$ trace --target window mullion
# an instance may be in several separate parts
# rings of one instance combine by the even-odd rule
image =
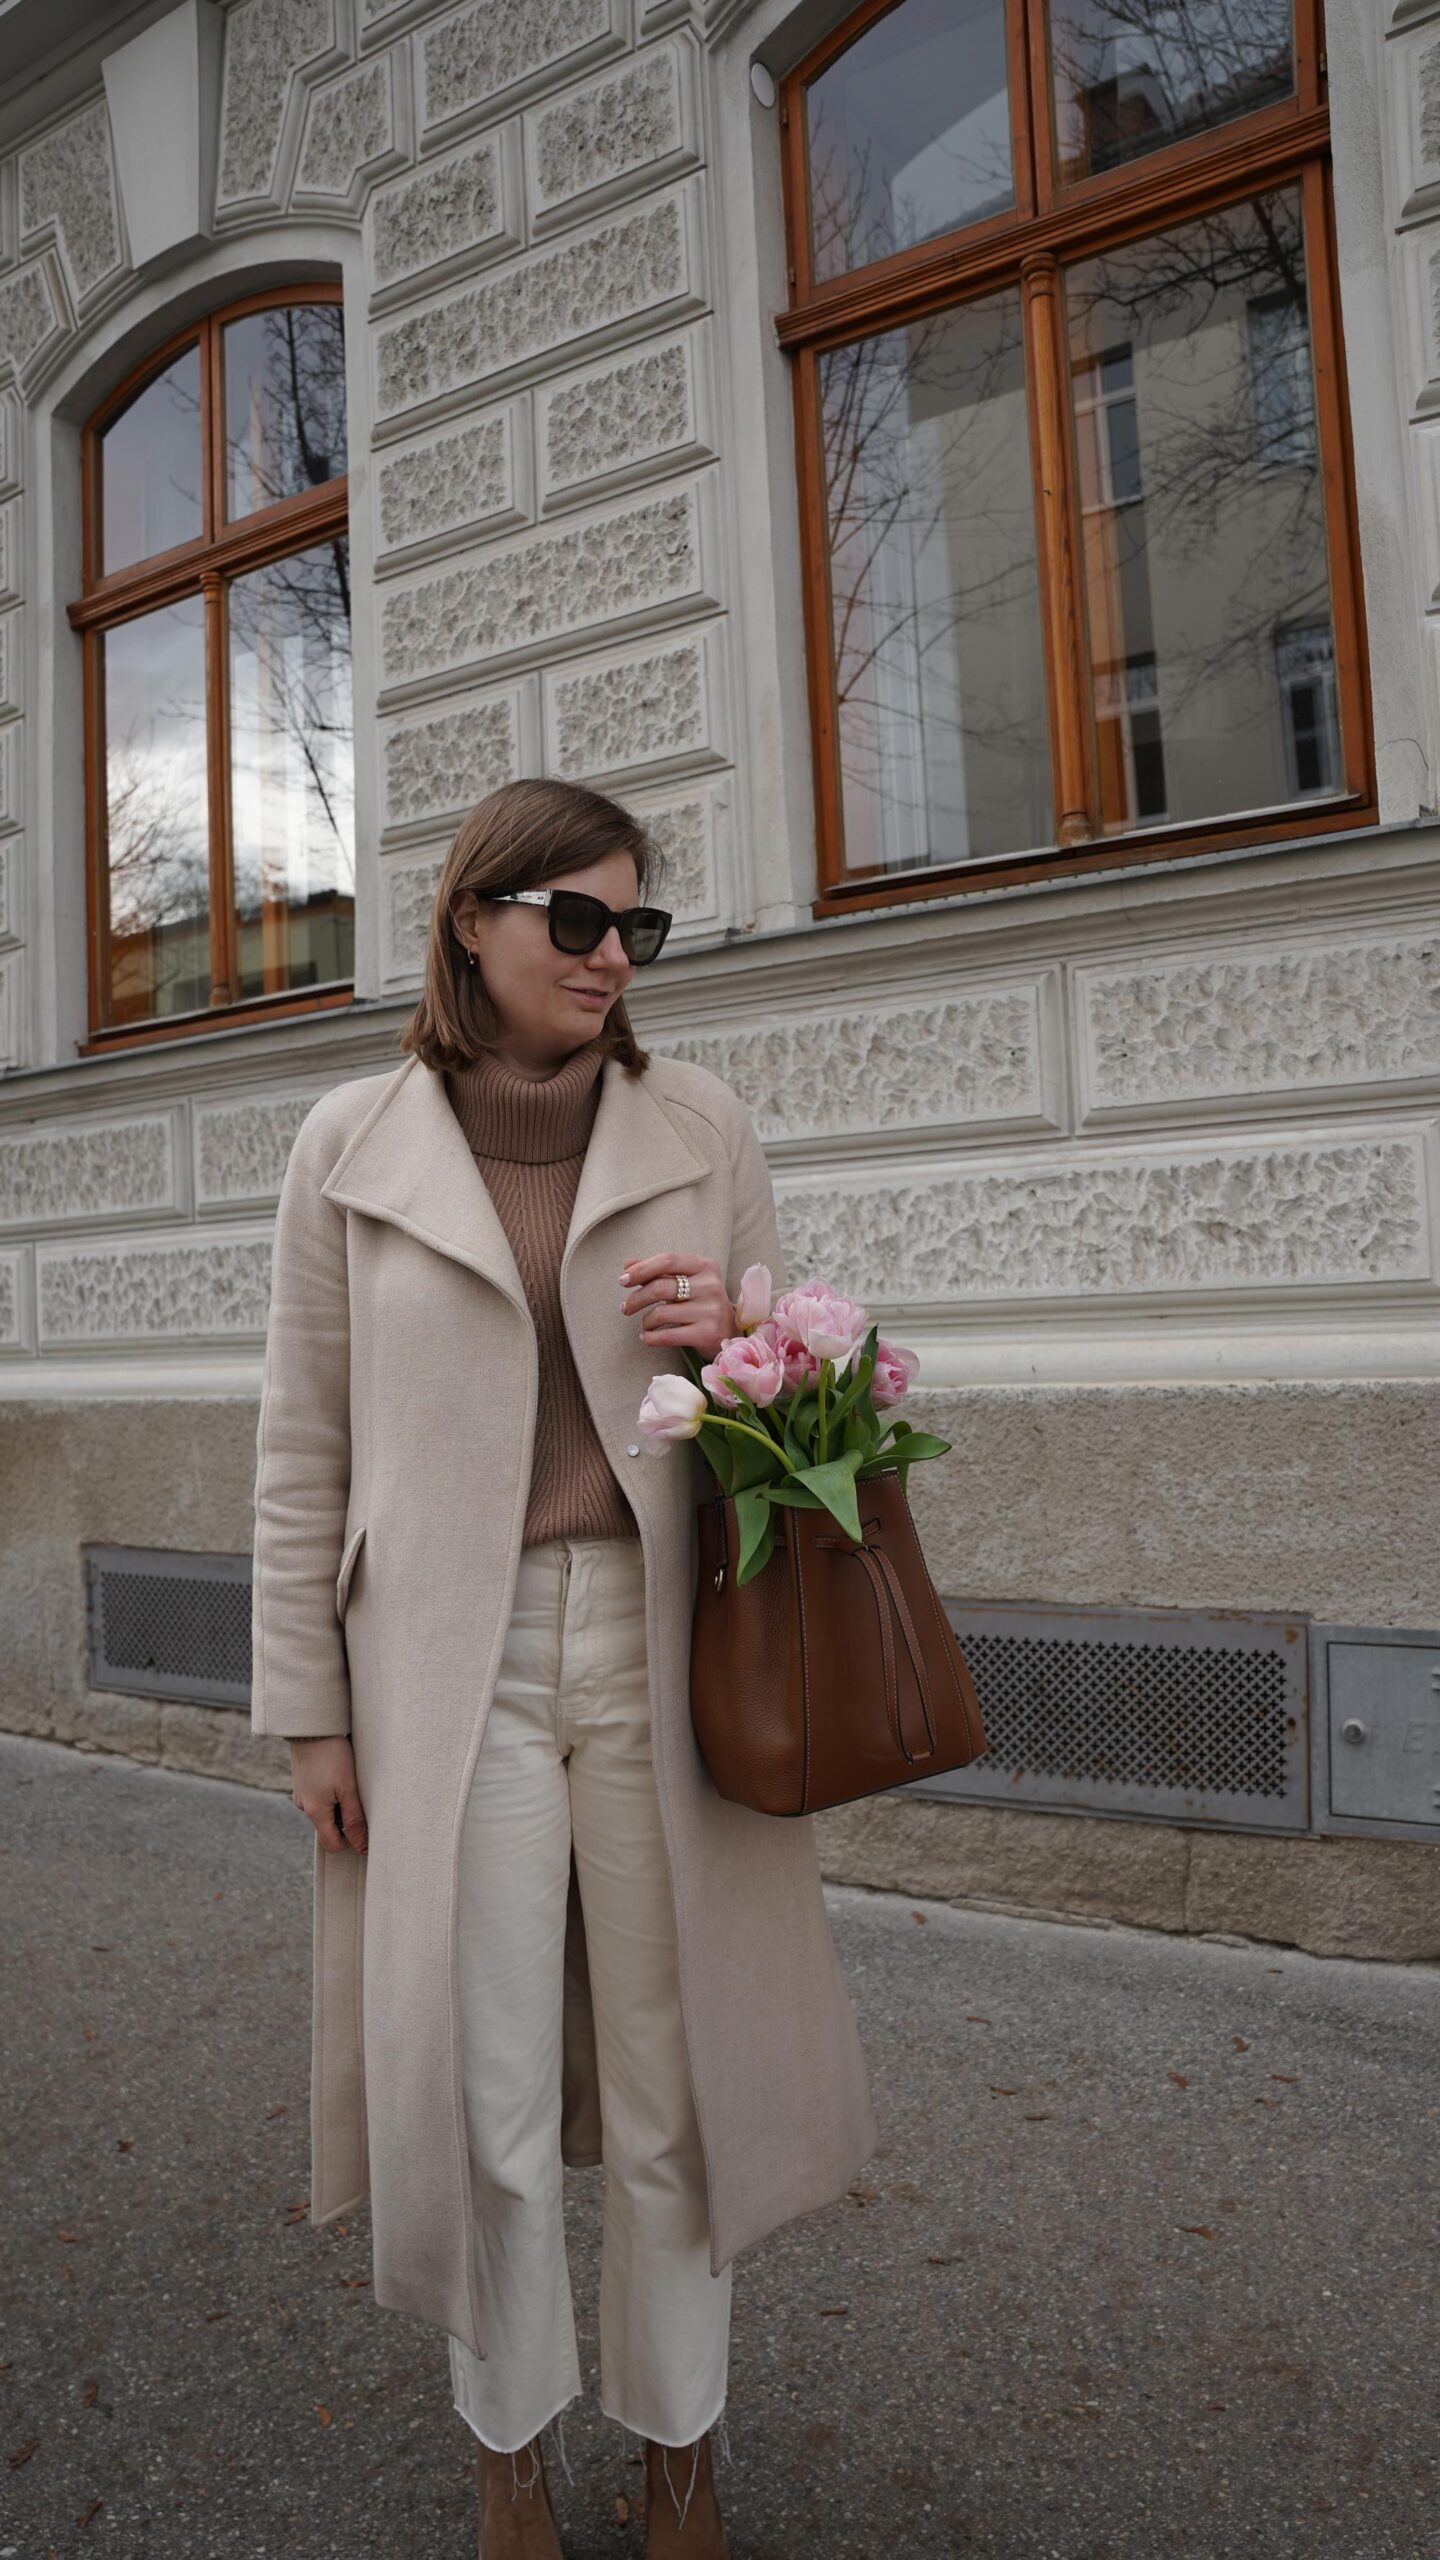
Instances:
[[[1059,262],[1051,253],[1037,253],[1021,261],[1027,383],[1031,402],[1033,468],[1037,507],[1037,554],[1050,702],[1050,739],[1056,844],[1069,845],[1093,838],[1094,778],[1087,707],[1089,695],[1076,538],[1077,511],[1068,428],[1066,386],[1068,377]]]
[[[1038,214],[1052,210],[1056,197],[1053,138],[1054,108],[1049,62],[1048,0],[1008,0],[1011,12],[1008,47],[1012,87],[1023,96],[1030,207]],[[1017,184],[1017,203],[1026,209]]]
[[[238,996],[231,842],[231,796],[227,610],[225,582],[218,572],[208,571],[203,580],[205,623],[209,874],[212,1005],[234,1003]]]

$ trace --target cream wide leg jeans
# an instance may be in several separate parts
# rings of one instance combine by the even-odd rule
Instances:
[[[584,1912],[596,2030],[604,2167],[599,2319],[601,2411],[662,2445],[692,2444],[721,2414],[727,2381],[732,2268],[711,2277],[705,2174],[680,2018],[673,1903],[651,1756],[643,1550],[638,1537],[575,1537],[523,1548],[498,1679],[464,1814],[459,1915],[464,2059],[476,2263],[486,2355],[449,2339],[455,2407],[489,2447],[516,2452],[582,2389],[563,2228],[560,2145],[563,1955],[572,1838]]]

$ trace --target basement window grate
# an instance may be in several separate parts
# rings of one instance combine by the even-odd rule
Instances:
[[[248,1709],[251,1684],[252,1557],[122,1548],[85,1548],[90,1685],[97,1689]]]
[[[905,1789],[983,1802],[1220,1823],[1230,1828],[1304,1829],[1308,1823],[1307,1628],[1305,1620],[1217,1613],[1058,1610],[1018,1603],[985,1605],[960,1601],[945,1604],[975,1681],[990,1748],[967,1768]]]

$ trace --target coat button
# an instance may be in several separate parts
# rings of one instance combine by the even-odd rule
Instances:
[[[629,1444],[626,1453],[633,1457],[641,1455],[640,1444]]]

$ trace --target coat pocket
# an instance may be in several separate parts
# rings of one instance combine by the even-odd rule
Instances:
[[[344,1548],[336,1581],[336,1615],[343,1621],[345,1614],[353,1571],[360,1547],[366,1533],[366,1524],[362,1523],[355,1528]]]

